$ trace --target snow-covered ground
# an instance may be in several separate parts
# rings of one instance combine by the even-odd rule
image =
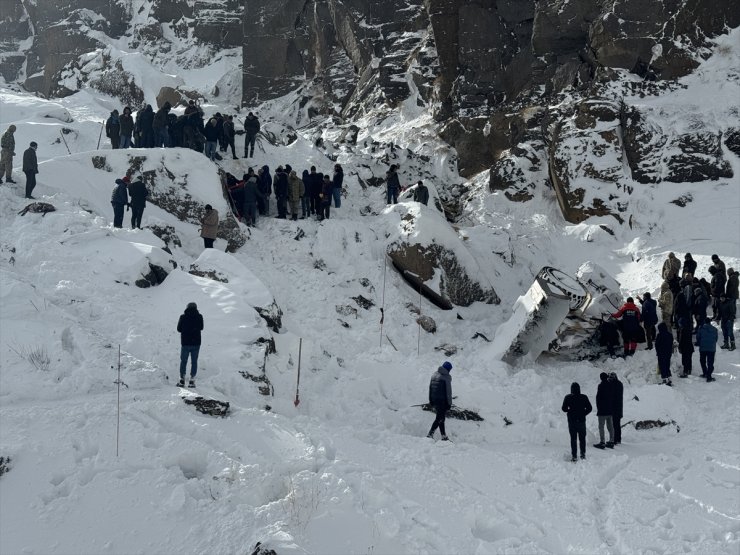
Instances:
[[[262,219],[238,253],[203,252],[197,227],[149,204],[142,223],[172,226],[183,244],[168,254],[151,230],[113,229],[109,197],[115,178],[123,176],[130,154],[145,155],[151,167],[167,167],[177,180],[189,176],[182,194],[226,212],[214,164],[190,150],[95,151],[100,123],[111,103],[85,91],[53,103],[0,88],[0,132],[16,123],[16,186],[0,185],[0,457],[10,457],[10,470],[0,478],[0,553],[250,553],[257,541],[279,553],[739,553],[740,532],[740,353],[718,352],[714,384],[693,376],[670,387],[657,385],[655,353],[641,349],[633,359],[570,363],[546,361],[515,369],[497,360],[479,332],[491,339],[541,266],[552,265],[572,274],[583,261],[594,260],[621,281],[625,295],[659,289],[661,265],[668,251],[692,252],[704,276],[713,252],[737,269],[740,264],[740,190],[738,178],[703,184],[634,185],[632,229],[600,217],[575,226],[564,223],[551,190],[523,205],[486,191],[487,175],[480,175],[457,233],[496,289],[503,303],[442,311],[419,297],[384,260],[387,238],[398,218],[378,188],[361,189],[351,155],[342,152],[348,195],[327,221]],[[626,386],[623,443],[614,450],[589,449],[587,461],[571,464],[566,419],[559,406],[574,380],[593,401],[600,371],[615,371]],[[175,386],[180,358],[177,318],[189,301],[196,301],[205,319],[197,392],[231,402],[231,415],[223,419],[202,415],[183,403]],[[432,137],[430,119],[410,104],[367,134],[397,140],[429,158],[439,181],[450,184],[449,153]],[[457,406],[479,412],[484,422],[447,421],[451,444],[425,439],[434,415],[412,406],[426,401],[429,376],[445,359],[450,359]],[[256,372],[261,360],[253,342],[271,333],[254,309],[274,298],[285,314],[266,368],[275,396],[265,397],[239,371]],[[255,165],[331,168],[334,163],[305,136],[288,146],[260,145]],[[25,205],[20,156],[30,140],[39,142],[40,171],[35,196],[58,210],[48,214],[17,214]],[[162,285],[144,290],[132,284],[151,258],[177,264]],[[720,72],[703,72],[688,80],[681,99],[695,91],[695,106],[713,78],[730,94]],[[436,334],[420,331],[409,302],[437,321]],[[121,346],[122,377],[119,456],[116,452],[118,350]],[[193,263],[218,270],[226,282],[186,272]],[[660,419],[673,425],[637,431],[631,422]],[[281,107],[277,102],[262,118],[278,127]],[[240,176],[246,162],[226,160],[222,167]],[[695,200],[683,208],[669,202],[691,190]],[[588,444],[597,441],[596,417],[588,418]],[[104,154],[110,171],[93,167],[92,156]],[[300,339],[300,405],[294,406]],[[352,300],[360,294],[376,304],[365,311]],[[725,152],[740,176],[740,160]],[[58,138],[63,127],[71,152]],[[386,310],[381,337],[380,306]],[[446,357],[440,347],[458,349]]]

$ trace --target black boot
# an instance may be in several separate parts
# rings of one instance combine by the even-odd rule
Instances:
[[[735,341],[731,341],[730,344],[729,351],[734,351],[736,348]]]

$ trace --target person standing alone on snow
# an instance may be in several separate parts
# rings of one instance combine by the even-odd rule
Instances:
[[[673,336],[665,323],[661,322],[658,326],[658,334],[655,341],[655,347],[658,367],[662,379],[662,383],[666,385],[672,385],[671,378],[670,363],[673,351]]]
[[[568,427],[570,438],[572,460],[574,463],[577,459],[577,442],[580,446],[581,459],[585,459],[586,445],[585,446],[586,430],[586,417],[592,410],[591,404],[587,396],[581,393],[580,386],[576,381],[571,384],[571,393],[565,396],[562,406],[562,411],[567,413]]]
[[[446,412],[452,407],[452,395],[450,370],[452,370],[452,365],[449,361],[445,361],[436,371],[431,378],[429,388],[429,403],[435,409],[436,415],[435,419],[427,437],[434,438],[434,433],[438,427],[440,429],[442,441],[447,441],[448,437],[445,430],[445,420]]]
[[[206,212],[200,222],[201,224],[201,236],[204,240],[204,248],[213,248],[214,242],[217,237],[219,218],[218,211],[213,208],[209,203],[205,207]]]
[[[596,401],[600,442],[593,446],[603,450],[605,447],[614,448],[614,434],[612,418],[613,406],[612,408],[613,398],[611,388],[611,384],[608,383],[608,377],[606,373],[602,372],[600,376],[601,381],[597,388]],[[609,435],[609,441],[605,443],[604,430],[605,424]]]
[[[24,152],[23,159],[23,171],[26,176],[26,183],[25,198],[29,199],[33,199],[32,192],[36,185],[36,175],[38,173],[38,165],[36,153],[37,143],[32,141],[29,148]]]
[[[198,312],[196,303],[189,302],[183,314],[179,318],[177,327],[177,331],[181,334],[180,379],[178,386],[183,388],[185,378],[187,371],[187,362],[189,356],[191,361],[191,372],[188,387],[194,388],[198,366],[198,357],[201,344],[201,332],[204,328],[204,323],[202,315]]]

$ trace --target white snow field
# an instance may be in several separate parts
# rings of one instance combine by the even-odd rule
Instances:
[[[197,227],[149,204],[140,230],[113,229],[109,198],[115,179],[123,176],[131,155],[146,155],[148,168],[166,167],[190,198],[226,213],[215,166],[198,153],[181,149],[110,151],[107,141],[96,151],[100,123],[114,102],[84,91],[53,103],[0,87],[0,132],[16,124],[15,185],[0,184],[0,457],[10,457],[9,470],[0,477],[0,554],[251,554],[257,542],[279,554],[629,554],[736,554],[740,552],[740,351],[718,351],[713,384],[698,378],[698,351],[692,377],[678,380],[680,355],[673,356],[673,388],[657,384],[655,354],[641,347],[633,358],[565,363],[550,357],[516,368],[499,361],[478,332],[491,339],[541,267],[549,264],[571,274],[586,260],[593,260],[620,280],[625,295],[659,290],[661,265],[669,251],[693,253],[704,276],[713,252],[737,269],[740,259],[740,159],[726,151],[737,177],[712,183],[634,185],[631,228],[601,217],[574,226],[563,221],[551,190],[523,205],[487,191],[487,174],[480,175],[458,226],[429,213],[425,232],[457,235],[503,302],[442,311],[413,291],[384,259],[387,244],[397,233],[399,208],[385,208],[383,190],[359,187],[352,155],[340,152],[348,195],[327,221],[262,219],[236,254],[224,253],[225,241],[204,254]],[[616,372],[625,385],[623,444],[610,451],[590,448],[598,439],[596,416],[588,417],[588,459],[571,464],[566,418],[559,407],[575,380],[593,402],[601,371]],[[687,87],[653,102],[680,123],[681,110],[696,110],[717,121],[739,120],[740,80],[726,80],[728,70],[738,72],[738,30],[718,42],[725,47],[684,82]],[[176,384],[179,362],[178,315],[193,300],[206,319],[196,392],[231,403],[229,417],[207,417],[183,402]],[[365,134],[396,140],[431,158],[438,185],[463,181],[449,167],[450,152],[432,137],[430,118],[409,105]],[[411,406],[426,402],[430,375],[444,360],[451,360],[455,405],[479,412],[483,422],[446,421],[451,443],[426,439],[434,415]],[[288,147],[261,143],[255,166],[291,163],[299,172],[312,164],[327,172],[334,164],[304,136]],[[271,333],[254,309],[274,299],[284,313],[266,369],[275,394],[266,398],[239,370],[256,373],[262,357],[254,341]],[[56,207],[55,213],[18,215],[25,206],[21,157],[30,140],[39,142],[40,172],[35,197]],[[161,285],[141,290],[133,284],[150,260],[178,264]],[[169,254],[146,225],[171,225],[183,243]],[[438,323],[435,335],[419,330],[410,302]],[[186,272],[195,261],[228,279],[217,281]],[[121,351],[120,442],[116,456],[118,347]],[[283,108],[277,102],[259,115],[278,129]],[[670,425],[636,431],[633,421],[662,420]],[[247,169],[246,162],[227,160],[221,165],[239,176]],[[694,200],[684,208],[669,202],[691,190]],[[294,406],[300,338],[300,404]],[[360,294],[375,304],[366,311],[351,300]],[[95,155],[105,155],[109,170],[93,167]],[[64,126],[71,154],[58,138]],[[386,310],[381,337],[380,306]],[[703,101],[714,90],[715,103]]]

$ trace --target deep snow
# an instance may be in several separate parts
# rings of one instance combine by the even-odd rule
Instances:
[[[0,456],[11,457],[11,470],[0,479],[0,553],[249,553],[258,541],[280,553],[737,553],[740,548],[740,354],[719,351],[713,385],[694,376],[668,387],[657,385],[654,353],[640,349],[633,359],[565,363],[543,356],[538,363],[512,368],[496,359],[493,345],[473,336],[479,331],[491,339],[541,266],[552,265],[572,274],[584,260],[595,260],[622,283],[624,295],[660,288],[659,270],[668,251],[692,252],[704,274],[714,252],[736,269],[740,263],[740,191],[737,178],[713,183],[634,186],[632,230],[605,217],[570,226],[562,220],[551,190],[522,205],[487,192],[485,174],[475,180],[463,219],[455,228],[431,216],[440,233],[456,233],[495,288],[503,303],[442,311],[422,299],[384,261],[387,236],[398,222],[397,209],[386,209],[381,189],[360,189],[350,153],[338,152],[346,172],[347,197],[327,222],[263,219],[238,253],[204,252],[196,228],[149,204],[142,222],[173,225],[183,243],[169,255],[151,231],[114,230],[108,201],[113,182],[127,168],[127,153],[103,150],[112,172],[92,168],[99,126],[111,103],[85,92],[52,103],[1,88],[0,128],[17,123],[16,186],[0,185]],[[676,422],[663,428],[638,431],[626,424],[621,445],[612,451],[589,450],[586,462],[570,463],[566,418],[559,407],[576,379],[593,402],[600,371],[616,371],[625,385],[625,422],[652,419]],[[197,391],[231,402],[232,414],[223,420],[204,416],[182,402],[176,387],[179,347],[176,318],[193,299],[206,318]],[[451,153],[432,138],[430,118],[412,102],[365,132],[429,155],[438,185],[462,181],[450,169]],[[453,391],[459,406],[480,412],[483,423],[447,421],[453,445],[424,438],[434,416],[410,405],[425,402],[431,372],[447,358],[453,362]],[[214,166],[196,152],[152,149],[148,160],[190,177],[187,193],[226,212]],[[274,298],[285,314],[266,368],[275,396],[264,398],[238,370],[254,371],[260,361],[252,341],[270,333],[253,308]],[[329,170],[334,163],[305,136],[282,148],[261,143],[255,165],[284,163]],[[17,216],[23,206],[20,155],[30,140],[39,142],[40,173],[36,196],[57,206],[54,214]],[[692,97],[696,108],[714,81],[729,99],[739,82],[726,83],[714,57],[663,103],[672,108]],[[178,263],[162,285],[146,290],[127,285],[150,253]],[[115,456],[117,346],[123,350],[120,457]],[[437,334],[420,331],[409,302],[437,320]],[[228,277],[227,284],[186,273],[195,261]],[[21,354],[43,347],[50,358],[48,371],[38,370]],[[278,129],[283,108],[275,102],[260,115]],[[300,405],[294,406],[299,337],[302,341]],[[685,209],[669,202],[691,190],[695,198]],[[376,304],[365,311],[350,298],[361,294]],[[245,161],[224,161],[223,167],[241,175]],[[737,71],[737,30],[724,40],[735,42],[730,57]],[[596,441],[596,417],[588,419],[588,444]],[[73,156],[56,139],[64,126]],[[385,316],[381,338],[379,308],[384,300]],[[448,358],[437,347],[456,346]],[[738,175],[740,160],[727,153]]]

